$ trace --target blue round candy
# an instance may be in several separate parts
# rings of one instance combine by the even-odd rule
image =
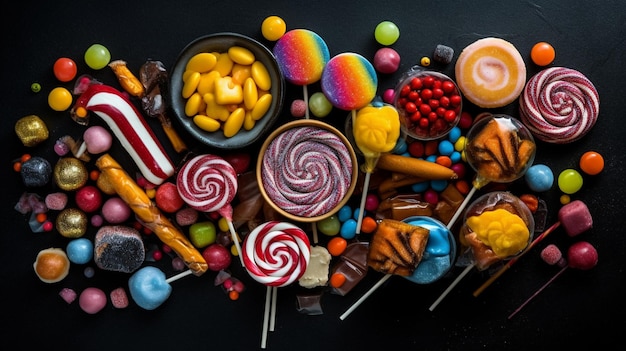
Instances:
[[[430,181],[422,181],[424,182],[417,183],[412,185],[411,188],[414,193],[420,193],[426,191],[430,186]]]
[[[439,142],[438,147],[438,151],[440,155],[450,156],[455,150],[454,148],[454,144],[448,140],[443,140]]]
[[[340,222],[344,222],[351,218],[352,214],[352,210],[350,206],[346,205],[345,205],[338,211],[337,216]]]
[[[462,161],[462,156],[460,152],[456,151],[455,151],[449,156],[453,164],[458,163]]]
[[[128,283],[131,296],[137,305],[147,310],[154,310],[167,300],[171,293],[172,289],[171,285],[166,280],[165,274],[158,267],[149,266],[145,266],[133,274],[130,278]]]
[[[345,239],[348,240],[353,239],[356,235],[356,233],[357,221],[351,218],[350,218],[342,224],[340,231],[340,236]]]
[[[549,190],[552,186],[554,182],[554,175],[552,171],[548,166],[541,164],[537,164],[530,167],[525,174],[525,180],[527,184],[532,191],[539,192],[543,192]]]
[[[452,144],[456,143],[461,136],[461,130],[458,126],[454,126],[450,131],[448,135],[448,139]]]
[[[445,180],[431,180],[430,183],[430,187],[434,190],[438,192],[441,192],[445,190],[448,184],[448,181],[444,179]]]
[[[432,163],[436,162],[437,156],[439,155],[434,154],[432,155],[430,155],[425,158],[425,160],[429,162],[434,162]]]
[[[93,257],[93,245],[89,239],[85,238],[78,238],[72,240],[68,243],[66,247],[66,251],[68,258],[72,263],[79,264],[84,264],[89,262]]]
[[[408,146],[405,139],[403,137],[399,137],[396,142],[396,144],[392,150],[391,152],[395,154],[402,154],[407,152],[408,150]]]

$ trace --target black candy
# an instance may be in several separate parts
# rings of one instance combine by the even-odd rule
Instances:
[[[52,172],[52,167],[49,162],[45,159],[39,156],[35,156],[22,163],[20,171],[24,185],[27,187],[40,187],[46,185],[50,180]]]

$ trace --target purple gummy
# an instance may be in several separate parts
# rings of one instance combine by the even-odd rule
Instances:
[[[569,236],[572,237],[576,236],[592,228],[593,220],[588,208],[585,203],[579,200],[575,200],[564,206],[559,210],[558,215],[559,221]]]

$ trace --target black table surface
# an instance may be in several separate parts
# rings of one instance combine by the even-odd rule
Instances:
[[[91,74],[112,85],[117,83],[111,70],[91,71],[82,60],[85,49],[95,42],[107,46],[114,59],[124,59],[135,72],[147,59],[158,59],[170,67],[183,47],[197,37],[216,32],[238,32],[272,45],[260,33],[262,20],[271,14],[284,18],[288,29],[305,28],[316,32],[327,42],[331,55],[355,51],[371,59],[380,46],[373,37],[375,25],[389,19],[400,27],[400,38],[393,46],[403,58],[398,73],[379,76],[379,93],[394,86],[401,73],[431,54],[438,43],[454,48],[454,60],[465,46],[478,39],[492,36],[506,39],[517,47],[527,64],[529,78],[541,69],[530,61],[529,51],[536,42],[547,41],[557,49],[553,65],[579,69],[595,84],[600,96],[600,118],[587,136],[569,145],[539,144],[535,162],[549,165],[556,175],[567,167],[577,169],[581,154],[594,149],[605,157],[605,170],[597,176],[584,176],[584,186],[571,198],[585,201],[594,219],[593,229],[572,239],[560,228],[479,296],[471,294],[488,276],[488,272],[471,271],[432,313],[428,307],[464,268],[456,266],[451,275],[431,285],[418,285],[396,276],[386,282],[344,321],[338,317],[383,276],[373,271],[346,297],[324,293],[320,299],[324,314],[313,316],[296,311],[296,297],[302,290],[296,285],[278,289],[276,329],[269,334],[267,348],[275,350],[372,349],[544,349],[574,345],[581,347],[619,345],[624,327],[620,322],[626,313],[624,253],[626,249],[623,181],[626,124],[623,119],[625,41],[626,4],[619,1],[437,1],[233,1],[54,1],[38,2],[26,0],[2,11],[3,54],[1,59],[2,97],[2,193],[0,289],[1,316],[0,343],[25,348],[52,347],[63,349],[260,349],[265,288],[235,266],[232,272],[247,285],[237,302],[213,285],[214,271],[172,282],[173,292],[165,303],[152,312],[140,308],[131,301],[127,309],[116,309],[110,304],[93,316],[82,311],[77,302],[66,304],[57,293],[66,286],[79,292],[90,285],[108,291],[127,284],[128,276],[97,271],[95,278],[85,278],[81,267],[72,267],[69,278],[54,284],[45,284],[35,276],[32,266],[38,251],[50,247],[64,247],[68,241],[55,232],[33,234],[28,225],[28,218],[13,209],[25,188],[11,164],[24,153],[55,159],[52,149],[55,139],[68,134],[78,136],[83,127],[71,121],[68,112],[54,112],[47,106],[47,93],[56,85],[71,87],[73,83],[59,83],[53,76],[52,65],[59,56],[74,58],[81,73]],[[563,250],[579,239],[591,242],[600,254],[597,266],[587,272],[570,268],[511,320],[506,317],[559,269],[541,261],[539,249],[552,242]],[[17,119],[32,114],[42,116],[50,131],[50,139],[34,148],[24,148],[13,129]],[[548,224],[556,221],[561,193],[557,186],[539,196],[548,204]],[[283,119],[289,119],[288,103],[302,95],[302,87],[288,86]],[[340,125],[347,113],[336,109],[324,120]],[[181,131],[193,152],[219,152],[195,143]],[[517,102],[493,111],[518,116]],[[162,140],[166,138],[155,120],[148,121]],[[36,95],[30,88],[32,82],[40,82],[43,90]],[[437,68],[453,76],[454,63]],[[174,159],[181,159],[167,143],[163,143]],[[466,102],[466,108],[474,114],[482,111]],[[126,165],[122,151],[115,151]]]

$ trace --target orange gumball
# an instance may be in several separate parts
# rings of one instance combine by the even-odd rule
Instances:
[[[327,247],[328,251],[331,255],[336,257],[337,256],[341,255],[345,250],[347,246],[347,240],[342,237],[337,236],[333,238],[328,242]]]
[[[604,166],[604,160],[602,156],[598,153],[594,151],[586,151],[581,157],[579,163],[581,170],[585,173],[589,175],[597,175],[603,170]]]
[[[531,52],[531,58],[534,63],[540,66],[546,66],[553,62],[555,58],[555,49],[549,43],[545,42],[539,42],[532,47]]]

